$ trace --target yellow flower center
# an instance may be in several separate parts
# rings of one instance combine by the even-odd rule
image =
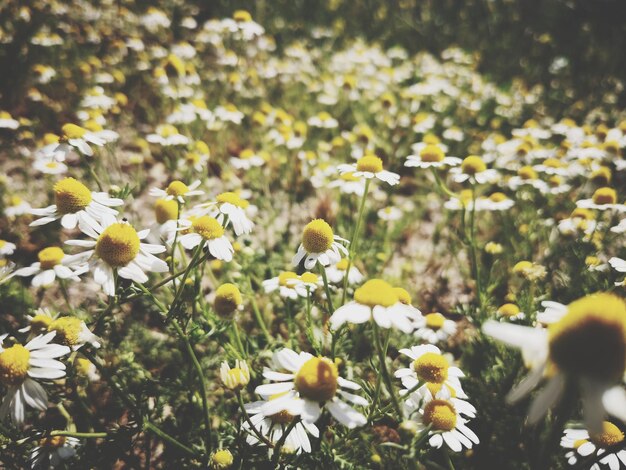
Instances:
[[[507,196],[503,193],[499,192],[495,192],[489,196],[489,199],[493,202],[502,202],[506,200],[507,200]]]
[[[338,270],[345,271],[348,269],[348,263],[349,263],[347,258],[342,258],[336,265],[336,267]]]
[[[530,166],[525,166],[521,168],[520,168],[517,173],[520,178],[524,180],[532,180],[537,179],[537,174],[535,170]]]
[[[601,433],[594,435],[590,435],[590,440],[597,446],[601,448],[606,448],[618,444],[624,440],[624,433],[614,424],[610,422],[604,421],[603,424],[603,429]]]
[[[340,179],[344,181],[353,182],[360,181],[360,179],[359,178],[354,176],[353,172],[349,172],[342,174],[340,177]]]
[[[26,379],[29,366],[30,351],[20,344],[16,344],[13,346],[5,349],[0,354],[0,383],[6,386],[13,386],[21,384]]]
[[[241,159],[247,160],[255,156],[255,152],[251,149],[245,149],[240,152],[239,157]]]
[[[210,464],[210,468],[218,470],[225,470],[229,468],[233,465],[234,459],[232,454],[228,449],[224,449],[218,451],[211,455]]]
[[[318,276],[316,274],[309,272],[304,272],[300,277],[300,278],[303,282],[308,283],[317,284],[318,280]]]
[[[184,183],[180,181],[176,180],[170,183],[167,188],[166,191],[167,194],[174,197],[183,196],[189,191],[189,187]]]
[[[140,240],[135,229],[128,223],[119,222],[112,224],[102,232],[97,241],[95,248],[95,254],[112,267],[121,267],[125,266],[137,256],[140,246]]]
[[[589,377],[606,382],[620,380],[624,373],[626,365],[626,301],[606,292],[586,296],[569,304],[567,313],[562,319],[548,327],[550,359],[556,364],[558,368],[566,373]]]
[[[427,145],[421,150],[420,155],[421,160],[424,162],[434,163],[443,161],[445,157],[444,153],[441,148],[435,145],[430,144]]]
[[[90,190],[84,185],[75,179],[70,177],[68,177],[57,182],[54,186],[55,200],[58,212],[64,214],[75,213],[86,208],[92,200],[92,196]]]
[[[287,424],[293,421],[293,419],[296,417],[285,410],[283,410],[273,415],[269,416],[273,423],[278,424]],[[278,398],[285,395],[287,392],[279,393],[270,396],[269,399],[270,401]]]
[[[529,270],[531,270],[533,266],[532,262],[528,261],[521,261],[517,263],[516,263],[512,269],[513,272],[518,274],[522,274]]]
[[[302,243],[305,250],[309,253],[323,253],[330,249],[332,245],[334,237],[332,229],[328,223],[322,219],[314,219],[305,226],[302,236]]]
[[[54,331],[58,332],[55,338],[59,340],[64,344],[68,346],[72,346],[79,343],[79,337],[82,330],[82,321],[76,317],[66,316],[64,317],[60,317],[52,321],[48,327],[48,332]]]
[[[87,131],[86,129],[74,124],[69,123],[62,126],[62,131],[64,136],[68,139],[79,139],[83,137]]]
[[[444,385],[450,395],[450,397],[455,398],[456,396],[456,392],[453,387],[447,384],[441,383],[442,384],[434,383],[427,383],[426,386],[427,388],[430,392],[433,397],[434,397],[438,394]]]
[[[66,442],[66,436],[49,436],[51,437],[46,437],[39,440],[39,446],[49,448],[59,448],[63,446]]]
[[[178,216],[178,205],[177,201],[173,200],[162,199],[158,199],[155,203],[154,210],[156,219],[159,224],[163,224],[169,220],[176,220]]]
[[[605,166],[601,166],[595,170],[591,173],[590,178],[592,180],[598,184],[606,185],[611,182],[612,176],[610,168]]]
[[[443,355],[431,352],[427,352],[418,358],[413,363],[413,368],[420,379],[427,382],[441,384],[448,378],[448,373],[449,363]]]
[[[521,312],[518,306],[512,303],[506,303],[499,307],[497,313],[503,316],[508,317],[512,317],[517,315]]]
[[[379,306],[388,307],[394,305],[399,301],[398,294],[390,284],[383,280],[379,279],[372,279],[368,281],[355,291],[354,296],[355,301],[361,304],[371,307]]]
[[[591,210],[582,208],[577,208],[572,211],[572,212],[570,216],[572,218],[581,218],[587,220],[592,220],[596,219],[594,214]]]
[[[31,330],[36,331],[43,329],[47,329],[53,320],[50,316],[42,314],[36,314],[30,322]]]
[[[606,204],[615,204],[617,200],[617,196],[616,191],[612,188],[607,187],[603,187],[596,190],[593,195],[592,199],[594,203],[599,205]]]
[[[252,18],[250,13],[244,10],[236,10],[233,15],[233,19],[238,22],[248,22],[252,21]]]
[[[360,158],[357,162],[357,171],[362,172],[366,172],[377,173],[382,171],[383,167],[382,160],[378,157],[374,155],[367,155]]]
[[[202,236],[206,240],[210,240],[219,238],[224,235],[224,229],[216,219],[212,217],[208,216],[203,216],[196,219],[192,221],[192,228],[194,232]]]
[[[440,330],[443,326],[445,321],[445,317],[440,313],[436,312],[434,313],[430,313],[426,315],[425,314],[426,326],[435,331]]]
[[[280,286],[287,287],[293,287],[293,280],[297,280],[298,277],[296,273],[291,271],[287,271],[285,272],[281,272],[278,277],[278,281]]]
[[[461,164],[461,168],[464,173],[468,175],[474,175],[482,172],[487,169],[485,162],[478,156],[472,155],[465,158]]]
[[[243,199],[237,194],[234,192],[224,192],[216,196],[217,203],[229,203],[235,206],[242,208],[247,208],[249,204],[247,200]]]
[[[393,289],[396,294],[398,298],[398,301],[406,305],[410,305],[411,303],[411,297],[407,290],[403,288],[399,287],[394,287]]]
[[[242,304],[242,296],[237,286],[231,283],[222,284],[217,290],[214,303],[214,307],[219,316],[224,316],[230,315]]]
[[[586,439],[579,439],[574,442],[573,447],[574,449],[578,449],[580,447],[584,444],[588,442],[590,442]]]
[[[423,419],[425,424],[432,425],[432,430],[437,431],[450,431],[455,428],[457,420],[457,415],[454,406],[449,402],[445,400],[433,399],[425,405]]]
[[[329,359],[325,357],[313,357],[303,364],[298,371],[295,377],[295,386],[300,395],[308,399],[319,402],[324,402],[334,397],[338,386],[338,371],[336,365]]]
[[[62,249],[58,247],[48,247],[38,252],[38,257],[40,264],[41,270],[48,270],[61,263],[64,256],[64,253]]]

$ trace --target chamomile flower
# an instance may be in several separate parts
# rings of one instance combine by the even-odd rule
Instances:
[[[147,135],[146,139],[149,143],[158,144],[165,147],[187,145],[190,141],[188,137],[180,133],[176,127],[170,124],[158,125],[155,133]]]
[[[454,182],[461,183],[466,181],[475,182],[480,184],[493,183],[498,179],[498,172],[493,169],[487,169],[486,164],[481,157],[474,155],[470,155],[463,160],[460,167],[451,168],[450,173]]]
[[[626,421],[626,393],[620,385],[626,368],[626,304],[623,299],[607,293],[598,293],[581,298],[568,305],[566,314],[545,329],[488,321],[483,326],[484,333],[509,345],[521,349],[523,358],[530,371],[529,375],[508,394],[508,401],[515,402],[525,396],[541,382],[544,377],[549,378],[546,387],[537,395],[530,408],[528,416],[529,423],[536,423],[562,396],[568,378],[577,384],[582,394],[584,418],[591,431],[600,431],[604,411]]]
[[[265,165],[265,160],[259,153],[255,153],[252,149],[245,149],[240,152],[238,157],[231,157],[229,161],[232,166],[237,169],[241,169],[248,170],[253,167],[259,167]]]
[[[106,193],[90,191],[86,186],[72,177],[68,177],[57,182],[54,186],[55,203],[45,208],[31,210],[31,214],[42,217],[30,223],[30,227],[44,225],[59,219],[63,227],[67,229],[74,229],[78,225],[82,227],[93,227],[97,222],[101,222],[105,218],[114,217],[118,212],[111,207],[123,205],[122,199],[112,198]]]
[[[393,186],[399,183],[400,177],[398,174],[387,171],[383,169],[382,159],[374,155],[365,155],[358,160],[356,164],[343,164],[338,166],[339,174],[350,173],[353,177],[369,179],[376,178]]]
[[[429,428],[428,435],[428,442],[431,447],[436,448],[440,448],[445,444],[451,450],[455,452],[461,452],[464,448],[471,449],[474,444],[479,444],[479,439],[476,435],[466,424],[469,420],[464,418],[453,402],[448,398],[435,398],[425,402],[419,410],[418,430],[422,431]]]
[[[59,435],[46,437],[40,439],[37,446],[31,451],[29,460],[30,468],[35,469],[43,468],[45,469],[54,468],[60,465],[65,461],[70,459],[76,455],[76,448],[80,442],[77,438]]]
[[[296,283],[294,287],[296,291],[300,296],[305,298],[314,293],[319,287],[323,285],[323,281],[317,274],[310,272],[305,272],[299,276]]]
[[[389,206],[381,209],[377,212],[378,217],[382,220],[389,222],[396,221],[402,218],[403,213],[401,209],[393,206]]]
[[[576,465],[581,457],[586,458],[594,454],[599,458],[594,459],[596,463],[592,464],[589,470],[599,470],[607,465],[610,470],[618,470],[626,465],[626,449],[617,449],[611,452],[607,453],[606,449],[610,447],[615,446],[624,441],[624,433],[614,424],[605,420],[602,424],[602,431],[592,435],[587,429],[566,428],[560,442],[561,447],[568,449],[572,449],[565,454],[569,465]]]
[[[284,394],[278,394],[269,396],[267,400],[261,400],[246,404],[245,409],[250,417],[250,421],[257,431],[269,441],[273,443],[277,442],[282,438],[287,426],[293,422],[297,417],[285,410],[279,411],[273,415],[267,416],[263,412],[264,407],[269,401],[278,399]],[[312,450],[310,440],[307,434],[311,434],[314,438],[319,438],[319,430],[315,424],[304,421],[298,421],[285,439],[283,446],[287,452],[298,454],[302,452],[310,453]],[[244,422],[242,426],[248,433],[246,439],[249,445],[256,445],[261,442],[256,435],[250,428],[249,422]]]
[[[28,202],[22,199],[16,195],[12,195],[4,209],[4,213],[8,218],[12,219],[18,216],[30,213],[32,208]]]
[[[0,256],[9,256],[13,254],[16,248],[15,244],[2,239],[0,239]]]
[[[248,218],[246,211],[250,206],[249,202],[238,194],[234,192],[224,192],[217,195],[215,202],[208,203],[201,206],[210,209],[209,214],[217,219],[222,224],[226,227],[231,223],[237,236],[245,235],[251,233],[255,224]]]
[[[441,352],[439,348],[430,344],[424,345],[414,346],[409,349],[401,349],[399,352],[412,360],[410,367],[399,369],[394,373],[395,377],[401,379],[403,385],[407,391],[412,390],[419,395],[422,396],[428,388],[445,387],[458,398],[467,398],[462,388],[459,378],[464,376],[463,372],[456,366],[451,366],[448,360]],[[417,389],[414,388],[421,383],[423,384]]]
[[[175,180],[170,183],[165,190],[158,188],[151,188],[149,192],[150,195],[166,200],[175,200],[183,205],[188,197],[200,195],[204,194],[204,191],[195,189],[200,186],[200,180],[196,180],[188,186],[181,181]]]
[[[626,260],[616,257],[612,257],[608,261],[611,267],[618,272],[622,273],[626,273]],[[615,285],[622,285],[624,284],[624,280],[618,282],[616,282]]]
[[[461,164],[462,160],[458,157],[446,156],[443,150],[437,145],[429,144],[424,146],[417,155],[409,155],[406,160],[404,166],[408,167],[429,168],[439,168],[445,165],[446,166],[453,167]]]
[[[71,123],[69,123],[62,126],[62,134],[59,142],[57,146],[51,150],[51,154],[60,153],[67,155],[72,149],[76,149],[86,156],[93,156],[94,152],[90,145],[104,146],[106,142],[95,134],[87,129]]]
[[[273,400],[269,400],[261,408],[261,412],[264,416],[269,417],[284,411],[300,417],[304,423],[315,423],[320,417],[322,412],[325,408],[339,422],[350,429],[365,425],[367,421],[364,415],[357,411],[344,400],[359,406],[367,406],[367,400],[350,392],[362,389],[359,385],[340,377],[335,363],[326,357],[317,357],[305,352],[297,353],[292,350],[285,348],[274,353],[273,359],[275,366],[288,372],[276,372],[266,368],[263,374],[266,379],[276,382],[258,386],[254,392],[267,397],[279,394],[284,394]]]
[[[525,315],[516,304],[512,303],[505,303],[499,307],[496,311],[496,315],[499,319],[504,320],[512,321],[524,319]]]
[[[222,362],[220,369],[220,378],[223,384],[228,388],[232,390],[239,390],[245,387],[250,382],[250,373],[246,361],[236,360],[234,369],[233,367],[232,369],[226,361]]]
[[[626,205],[617,203],[617,194],[614,188],[607,187],[603,187],[596,190],[590,199],[580,200],[576,202],[577,207],[585,209],[593,209],[602,211],[607,210],[613,210],[621,212],[626,212]]]
[[[348,254],[347,250],[341,243],[347,244],[348,241],[334,234],[329,224],[322,219],[314,219],[304,227],[302,235],[302,241],[295,256],[292,258],[292,264],[297,267],[304,259],[304,269],[311,270],[318,262],[322,267],[339,262],[342,256]]]
[[[42,287],[52,285],[57,277],[61,279],[70,279],[76,282],[80,280],[78,276],[86,272],[88,268],[85,263],[87,258],[83,254],[75,255],[66,255],[60,247],[48,247],[39,251],[38,255],[38,261],[34,263],[29,267],[17,269],[14,274],[17,276],[34,276],[31,283],[35,287]]]
[[[47,395],[44,389],[35,379],[52,380],[65,376],[65,364],[55,359],[70,353],[70,347],[51,343],[55,336],[55,331],[44,335],[39,335],[24,345],[17,343],[9,347],[4,347],[2,343],[7,335],[0,336],[0,382],[7,390],[0,406],[0,419],[4,418],[9,414],[15,423],[20,425],[24,422],[26,405],[42,411],[48,407]]]
[[[262,285],[266,293],[270,293],[278,290],[281,297],[293,300],[297,299],[299,295],[295,288],[299,281],[299,277],[295,272],[289,271],[283,271],[278,276],[263,281]]]
[[[426,314],[415,322],[415,330],[414,335],[419,338],[429,343],[433,344],[447,340],[451,336],[455,334],[457,330],[456,322],[446,318],[445,316],[438,312]]]
[[[149,229],[137,232],[135,228],[125,220],[118,222],[113,219],[109,219],[93,226],[81,227],[83,232],[93,240],[67,240],[66,244],[90,249],[80,254],[88,259],[89,268],[93,273],[94,281],[100,285],[105,293],[110,296],[114,296],[116,288],[115,281],[115,272],[120,277],[139,283],[144,283],[149,280],[144,271],[159,272],[167,272],[169,268],[166,262],[153,255],[166,251],[165,246],[140,242],[149,235]]]
[[[187,249],[192,249],[201,244],[205,244],[208,248],[209,253],[217,259],[229,262],[232,258],[234,251],[232,244],[224,234],[224,228],[216,218],[207,215],[185,220],[181,220],[181,230],[185,233],[178,238],[183,247]],[[173,237],[167,243],[173,243]]]
[[[61,316],[53,319],[48,325],[46,329],[50,332],[56,332],[55,341],[70,347],[75,352],[87,343],[89,343],[96,348],[100,347],[99,338],[90,331],[85,322],[74,316]]]
[[[62,162],[57,161],[53,159],[37,158],[33,163],[33,168],[38,171],[45,174],[54,175],[60,175],[64,174],[68,171],[68,167]]]
[[[339,188],[342,194],[354,194],[360,197],[362,197],[365,191],[365,183],[363,179],[355,176],[353,172],[347,172],[341,174],[338,179],[332,180],[327,186],[330,188]]]
[[[347,258],[342,258],[339,262],[326,268],[327,277],[329,282],[335,284],[342,284],[346,275],[348,276],[348,285],[360,284],[363,280],[364,276],[354,264],[350,264]],[[348,270],[349,263],[351,268]]]
[[[421,316],[420,311],[414,307],[401,301],[400,292],[386,282],[380,279],[371,279],[354,291],[354,300],[338,308],[332,315],[330,319],[331,326],[335,331],[346,322],[358,324],[373,320],[382,328],[396,328],[406,333],[411,333],[414,329],[414,324]]]

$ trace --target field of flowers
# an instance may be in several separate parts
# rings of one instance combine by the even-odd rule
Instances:
[[[452,46],[430,53],[404,38],[394,45],[349,33],[349,15],[328,26],[285,23],[263,2],[246,10],[221,6],[213,12],[180,0],[151,5],[128,1],[9,1],[0,8],[0,267],[0,468],[123,469],[155,468],[266,469],[626,469],[626,158],[626,114],[620,106],[624,84],[609,77],[588,97],[557,74],[571,66],[564,56],[549,59],[547,86],[517,78],[504,82],[483,72],[479,53]],[[339,13],[342,2],[329,2],[326,8]]]

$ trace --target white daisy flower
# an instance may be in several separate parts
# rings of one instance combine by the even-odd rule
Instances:
[[[217,195],[215,202],[206,203],[196,207],[192,210],[201,214],[206,213],[205,209],[209,209],[208,214],[217,219],[219,223],[226,227],[232,223],[233,229],[237,236],[245,235],[251,233],[255,224],[250,220],[246,211],[250,206],[249,202],[238,194],[234,192],[224,192]]]
[[[87,258],[84,254],[74,255],[66,255],[60,247],[48,247],[38,252],[38,261],[29,266],[15,270],[14,275],[19,276],[34,276],[31,283],[35,287],[44,287],[53,284],[57,277],[61,279],[70,279],[76,282],[80,280],[78,276],[86,272],[88,269],[85,262]]]
[[[433,312],[425,315],[417,320],[415,324],[415,330],[414,335],[419,338],[429,343],[433,344],[447,340],[451,336],[455,334],[457,330],[456,322],[448,319],[439,312]]]
[[[531,373],[508,394],[508,402],[515,402],[527,395],[546,377],[547,367],[556,372],[549,375],[547,384],[534,400],[529,410],[528,419],[529,424],[536,423],[562,397],[568,377],[578,386],[582,394],[584,418],[590,430],[599,432],[605,411],[626,422],[626,392],[621,385],[624,373],[624,352],[626,348],[626,304],[623,299],[607,293],[599,293],[584,297],[568,305],[567,313],[558,321],[549,325],[548,329],[528,327],[492,321],[485,322],[483,326],[484,333],[509,345],[521,349],[523,358]]]
[[[30,453],[29,463],[31,469],[45,469],[54,468],[60,465],[65,461],[70,459],[77,454],[75,449],[79,444],[79,439],[73,437],[61,436],[51,436],[40,439],[37,446]]]
[[[348,255],[348,251],[340,242],[347,244],[348,241],[335,235],[328,223],[321,219],[314,219],[304,227],[302,237],[302,241],[295,256],[292,258],[292,264],[297,267],[304,259],[304,268],[311,271],[318,262],[322,266],[327,266],[339,262],[343,255]]]
[[[65,156],[74,149],[78,150],[84,155],[89,156],[93,156],[94,152],[90,145],[91,144],[98,146],[104,146],[106,142],[92,132],[84,128],[74,124],[69,123],[62,126],[62,135],[60,141],[55,147],[51,148],[48,154],[51,156],[57,153],[61,153]]]
[[[270,293],[278,290],[281,297],[293,300],[297,299],[299,295],[295,288],[298,283],[298,276],[295,272],[285,271],[280,273],[277,277],[265,280],[262,283],[265,293]]]
[[[581,457],[586,458],[594,454],[598,457],[605,455],[604,457],[594,459],[595,463],[588,468],[591,470],[600,470],[606,466],[611,470],[619,470],[626,465],[626,449],[622,448],[609,453],[606,452],[606,448],[618,445],[624,441],[624,433],[614,424],[605,420],[602,424],[602,432],[591,435],[587,429],[580,429],[566,428],[559,444],[566,449],[572,449],[565,454],[569,465],[576,465]]]
[[[326,129],[330,129],[338,127],[338,121],[327,112],[323,111],[316,115],[311,117],[307,120],[307,124],[312,127],[316,127]]]
[[[220,369],[220,378],[223,384],[228,388],[232,390],[239,390],[245,387],[250,382],[250,373],[246,361],[236,360],[235,367],[231,368],[226,361],[222,362]]]
[[[503,320],[512,321],[521,320],[525,318],[525,313],[521,311],[517,305],[513,303],[506,303],[498,307],[496,311],[496,315],[498,319]]]
[[[231,157],[229,160],[230,163],[234,168],[239,169],[248,170],[253,167],[260,167],[264,165],[265,161],[263,157],[259,153],[255,153],[252,149],[245,149],[240,152],[238,157]]]
[[[196,180],[188,186],[180,181],[176,180],[171,182],[165,190],[158,188],[151,188],[148,193],[152,196],[167,200],[176,200],[181,204],[185,204],[185,198],[204,194],[204,191],[195,189],[200,186],[200,180]]]
[[[620,212],[626,212],[626,204],[621,204],[617,202],[617,194],[614,188],[607,187],[603,187],[596,190],[590,199],[580,200],[576,202],[577,207],[585,209],[593,209],[602,211],[607,210],[614,210]]]
[[[323,285],[323,280],[317,274],[310,272],[305,272],[299,276],[295,283],[294,287],[299,296],[305,298],[314,293],[317,289]]]
[[[185,232],[178,239],[184,248],[188,249],[192,249],[203,243],[207,246],[210,254],[216,258],[227,262],[231,261],[234,250],[231,243],[224,234],[224,228],[215,217],[207,216],[201,216],[187,220],[180,220],[181,227],[177,230]],[[173,236],[168,240],[168,244],[172,244],[174,240]]]
[[[158,144],[165,146],[174,146],[187,145],[189,142],[189,137],[179,133],[178,129],[174,125],[169,124],[158,125],[155,133],[147,135],[146,139],[149,143]]]
[[[401,209],[396,207],[390,206],[389,207],[383,208],[378,211],[377,214],[380,219],[389,222],[396,221],[402,218],[403,213]]]
[[[356,164],[343,164],[338,166],[339,174],[350,173],[353,177],[369,179],[376,178],[393,186],[399,183],[400,177],[398,174],[384,170],[383,167],[382,160],[378,157],[374,155],[366,155],[358,159]]]
[[[538,311],[536,319],[538,323],[544,325],[548,325],[557,322],[567,313],[568,309],[567,305],[562,304],[554,301],[541,301],[541,306],[545,309],[542,311]]]
[[[423,431],[430,426],[428,433],[428,441],[430,446],[434,448],[440,448],[445,444],[451,450],[455,452],[461,452],[464,448],[471,449],[474,444],[479,444],[479,439],[476,435],[466,424],[469,420],[463,417],[458,407],[468,403],[461,400],[456,401],[456,406],[445,391],[447,389],[443,389],[431,400],[424,400],[418,412],[419,416],[418,427],[418,431]],[[412,400],[408,400],[409,410],[416,405]],[[466,408],[466,411],[471,411],[472,407]]]
[[[278,394],[278,396],[271,395],[268,400],[262,400],[246,404],[245,409],[249,415],[250,421],[257,431],[270,442],[274,444],[281,440],[286,429],[293,421],[297,417],[284,410],[280,411],[267,417],[263,412],[264,406],[270,401],[280,398],[283,394]],[[283,449],[290,453],[300,454],[302,452],[310,453],[312,450],[308,434],[310,434],[316,438],[319,438],[319,430],[315,424],[304,421],[299,421],[284,440]],[[243,429],[247,431],[247,435],[246,440],[249,445],[255,445],[262,442],[252,430],[248,422],[244,421],[242,425]]]
[[[365,191],[365,181],[361,178],[355,176],[353,172],[347,172],[341,174],[339,178],[334,180],[327,184],[327,188],[339,188],[342,194],[354,194],[360,197],[362,197]]]
[[[614,257],[610,258],[608,262],[609,262],[610,266],[618,272],[622,273],[626,273],[626,260],[617,257]],[[615,283],[615,285],[623,285],[626,279]]]
[[[149,235],[149,229],[138,232],[125,220],[118,222],[113,219],[103,220],[102,225],[97,223],[93,226],[81,227],[81,231],[94,240],[66,240],[67,245],[91,248],[81,254],[88,258],[89,269],[93,271],[93,276],[96,283],[100,285],[108,296],[114,296],[116,291],[115,280],[115,273],[121,277],[139,283],[144,283],[148,281],[148,277],[144,271],[159,272],[167,272],[169,268],[166,262],[153,255],[161,253],[167,249],[161,245],[140,242]]]
[[[33,163],[33,168],[38,171],[45,174],[54,175],[60,175],[64,174],[68,171],[68,167],[64,163],[57,161],[53,159],[41,158],[37,158]]]
[[[357,411],[343,400],[359,406],[368,406],[367,400],[346,390],[354,391],[362,389],[358,384],[339,377],[337,367],[334,362],[325,357],[315,357],[305,351],[299,354],[289,349],[285,348],[274,353],[273,359],[276,366],[288,372],[276,372],[265,368],[263,374],[265,378],[277,382],[258,386],[255,391],[259,395],[267,397],[279,394],[284,394],[273,400],[269,400],[261,408],[261,412],[264,416],[269,417],[284,411],[301,418],[304,423],[315,423],[320,417],[322,412],[325,408],[337,421],[351,429],[366,424],[367,420],[364,415]]]
[[[486,165],[482,158],[478,156],[472,155],[465,158],[462,162],[460,167],[451,168],[450,172],[453,180],[458,183],[462,183],[469,180],[480,184],[493,183],[497,181],[499,177],[499,175],[497,171],[493,169],[487,169]]]
[[[68,177],[59,181],[54,185],[55,203],[45,208],[31,210],[31,214],[42,217],[30,223],[30,226],[38,226],[47,224],[61,218],[61,225],[67,229],[74,229],[77,225],[91,227],[106,218],[117,216],[117,210],[110,208],[124,204],[121,199],[111,198],[104,192],[93,192],[74,178]]]
[[[0,128],[11,129],[15,130],[20,126],[19,121],[15,119],[11,116],[11,114],[6,111],[0,111]]]
[[[342,258],[340,261],[333,265],[326,267],[327,278],[330,283],[337,284],[342,284],[346,275],[346,271],[348,268],[349,262],[347,258]],[[364,277],[357,267],[351,264],[350,269],[347,274],[348,276],[348,282],[350,285],[359,284],[363,281]]]
[[[13,254],[16,248],[16,245],[12,243],[5,240],[0,239],[0,255],[3,256],[9,256]]]
[[[371,320],[375,321],[381,328],[396,328],[406,333],[411,333],[414,329],[414,324],[421,316],[421,311],[402,301],[406,291],[395,288],[381,279],[371,279],[354,291],[354,300],[338,308],[332,315],[330,319],[331,328],[335,331],[345,323],[364,323]]]
[[[53,315],[48,308],[43,307],[36,310],[33,315],[27,314],[25,318],[29,321],[29,325],[25,327],[18,330],[21,333],[31,332],[35,334],[43,333],[44,332],[48,332],[48,327],[52,322],[59,314],[57,313]]]
[[[427,390],[431,390],[445,388],[449,390],[452,396],[459,398],[467,398],[462,388],[459,378],[464,376],[463,372],[456,366],[451,366],[448,360],[441,352],[439,348],[433,345],[428,344],[426,345],[413,346],[409,349],[401,349],[399,352],[409,357],[412,361],[410,368],[405,368],[399,369],[394,373],[395,377],[401,379],[403,385],[407,391],[411,390],[422,398]],[[419,383],[423,384],[417,389],[413,390]]]
[[[495,192],[487,197],[483,197],[479,198],[476,202],[476,210],[497,211],[504,211],[509,209],[515,205],[515,202],[507,197],[504,193],[500,192]]]
[[[9,198],[9,200],[4,210],[4,214],[11,219],[21,215],[28,214],[32,209],[30,205],[27,201],[22,200],[19,196],[14,195]]]
[[[428,144],[422,148],[418,155],[409,155],[406,160],[404,166],[408,167],[429,168],[439,168],[445,165],[452,167],[462,164],[462,160],[458,157],[446,156],[443,150],[438,145]]]
[[[48,404],[46,391],[35,379],[52,380],[65,376],[65,365],[55,359],[70,353],[70,347],[57,344],[50,344],[56,335],[55,331],[47,334],[37,336],[25,345],[17,344],[7,348],[2,347],[2,343],[7,335],[0,336],[0,381],[7,391],[0,406],[0,420],[10,414],[15,423],[20,425],[24,422],[26,405],[41,411],[46,410]]]
[[[100,348],[99,338],[93,334],[82,320],[76,317],[70,316],[61,316],[51,320],[47,328],[49,332],[56,332],[55,341],[56,341],[72,348],[73,351],[76,351],[89,342],[95,348]],[[31,321],[31,326],[34,324]]]

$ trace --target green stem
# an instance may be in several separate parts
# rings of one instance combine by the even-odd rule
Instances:
[[[476,196],[475,185],[472,183],[472,208],[470,214],[470,254],[472,262],[473,274],[476,284],[476,294],[480,313],[482,314],[483,306],[481,279],[480,269],[476,252],[477,251],[476,242],[475,216],[476,208]]]
[[[244,359],[246,358],[246,353],[240,335],[238,326],[235,318],[234,317],[231,321],[231,327],[233,332],[233,336],[236,348],[239,350],[241,358]]]
[[[320,272],[323,280],[325,292],[327,299],[328,307],[329,311],[328,312],[330,316],[334,312],[334,308],[331,294],[328,281],[325,267],[321,265],[319,265]]]
[[[79,438],[106,438],[109,434],[105,432],[75,432],[60,430],[56,430],[49,433],[50,436],[63,436]]]
[[[269,332],[262,315],[260,311],[256,302],[252,288],[252,284],[250,279],[248,277],[248,281],[250,288],[250,300],[255,318],[258,325],[262,331],[262,332],[268,344],[272,342],[272,337]]]
[[[187,454],[194,457],[199,457],[199,455],[193,450],[180,442],[173,437],[163,431],[150,421],[147,421],[144,425],[144,429],[153,433],[165,441],[173,445]]]
[[[273,448],[274,444],[271,441],[261,434],[251,421],[249,416],[246,410],[240,391],[237,391],[236,394],[238,401],[238,403],[245,421],[247,422],[250,427],[250,429],[256,436],[259,440],[269,447]]]
[[[397,398],[395,394],[395,390],[386,364],[386,352],[383,348],[380,336],[380,331],[377,323],[373,320],[374,329],[373,327],[374,338],[379,358],[380,366],[382,370],[382,375],[391,398],[394,409],[401,420],[402,417],[402,411]]]
[[[283,445],[286,439],[291,432],[295,426],[300,420],[294,417],[289,425],[275,446],[274,452],[273,459],[272,458],[274,468],[275,468],[280,458],[280,453]]]
[[[170,319],[172,314],[176,308],[185,286],[186,281],[191,271],[195,266],[197,261],[200,256],[203,247],[205,243],[203,240],[196,248],[194,252],[193,256],[191,260],[183,274],[183,277],[179,285],[174,298],[172,302],[169,310],[166,315],[167,319]]]
[[[366,198],[368,193],[369,187],[371,181],[370,179],[366,179],[363,196],[362,197],[359,208],[356,224],[354,228],[348,249],[349,251],[348,262],[343,283],[343,290],[342,294],[341,305],[345,303],[348,280],[348,276],[352,263],[352,261],[357,252],[358,237],[363,216]]]
[[[178,335],[185,345],[187,352],[191,359],[199,379],[201,396],[203,409],[203,417],[207,434],[206,439],[206,447],[210,453],[211,447],[211,427],[205,380],[201,365],[200,364],[195,353],[187,335],[183,331],[177,321],[173,321],[172,324]]]

